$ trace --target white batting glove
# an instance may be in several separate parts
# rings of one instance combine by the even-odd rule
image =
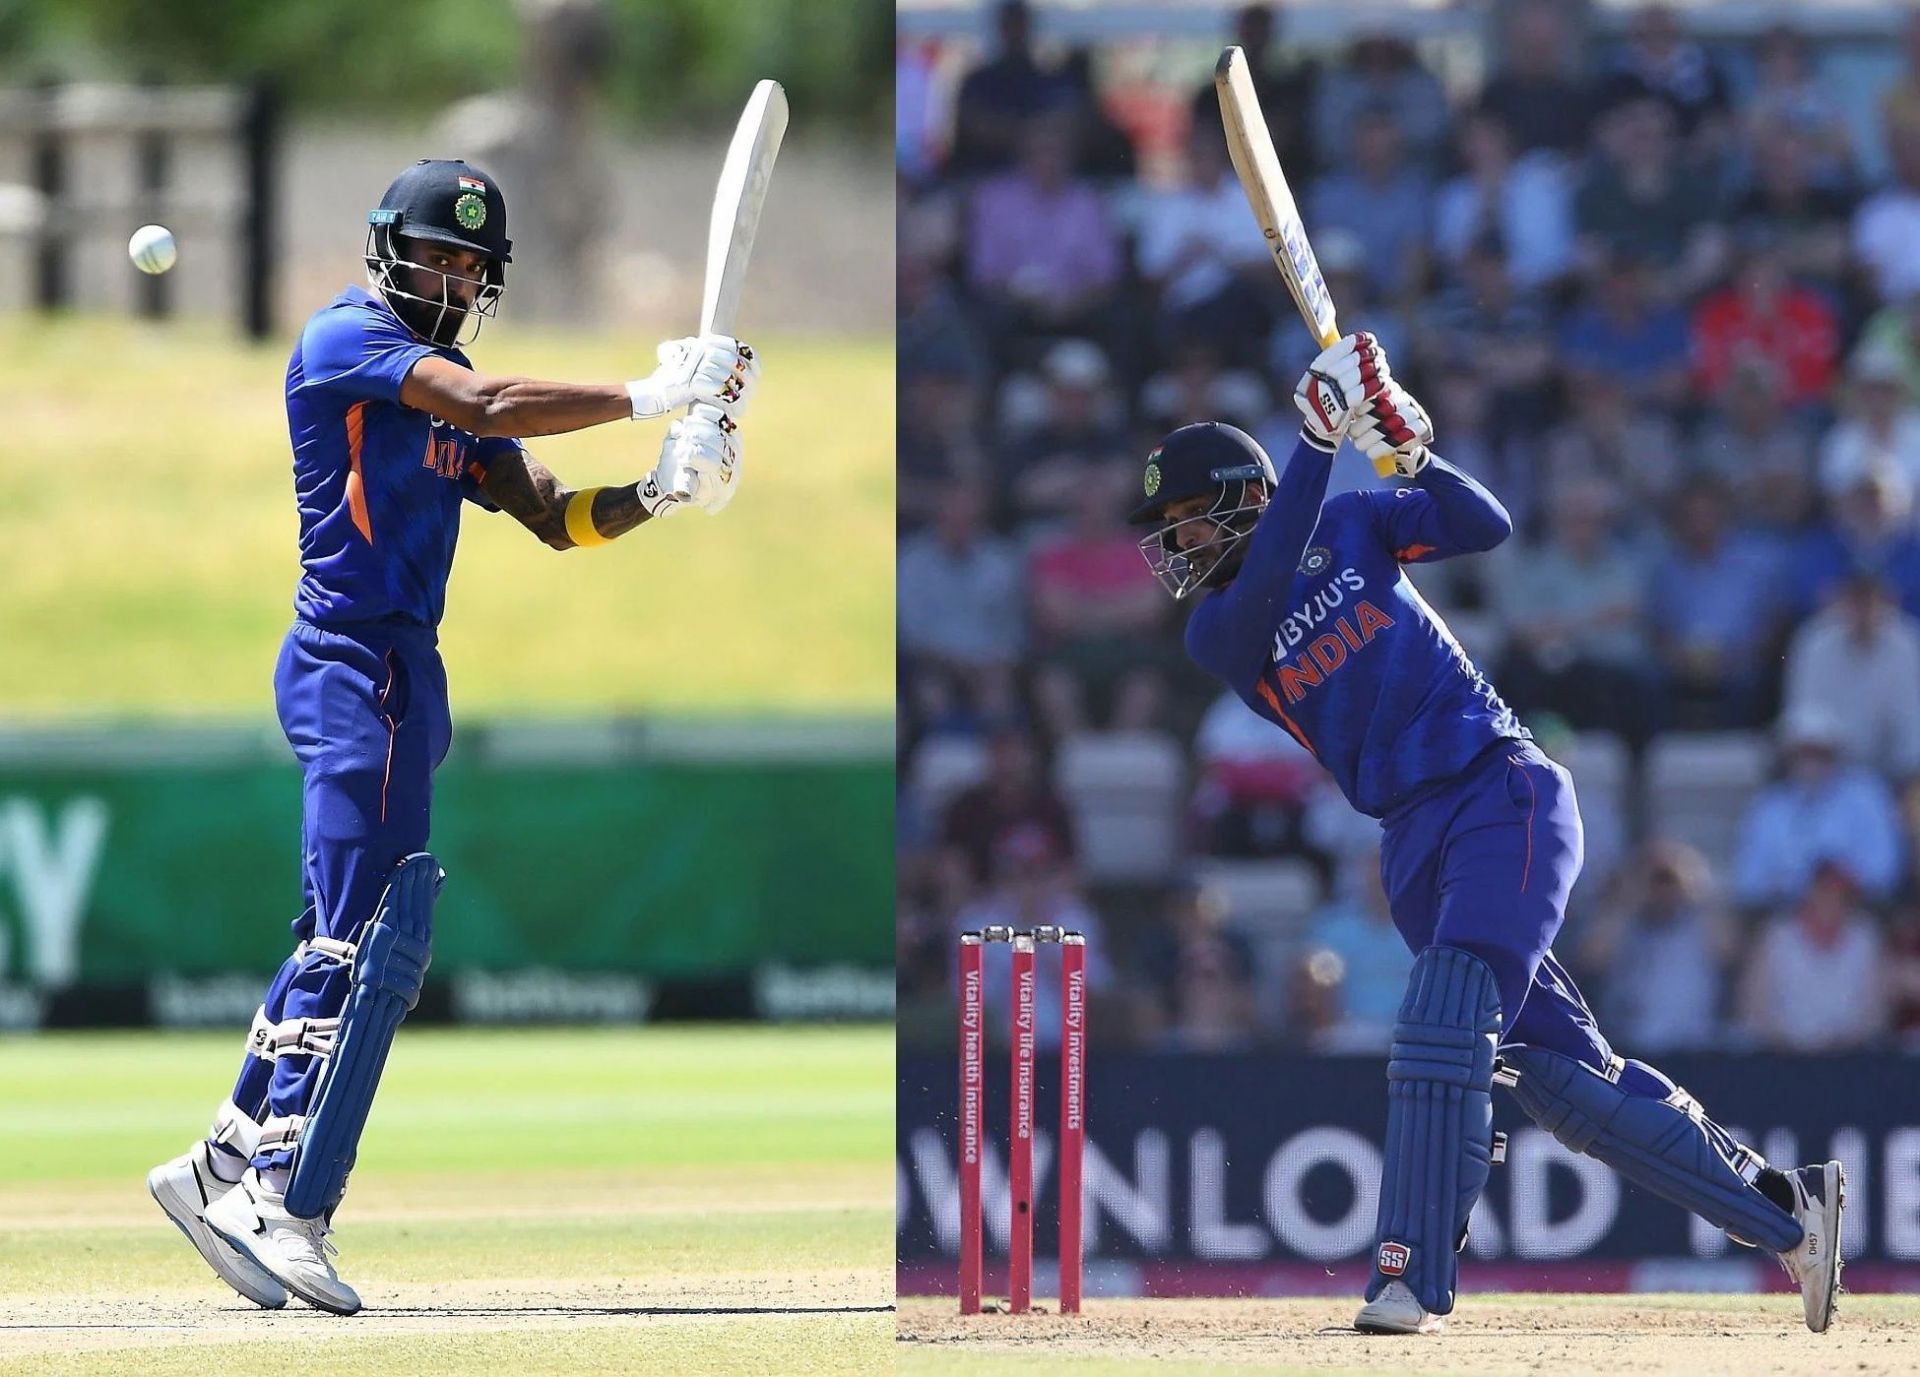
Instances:
[[[712,407],[696,406],[690,415],[674,422],[663,442],[659,466],[654,471],[680,495],[683,503],[716,515],[730,503],[739,486],[741,446],[737,428],[727,415]]]
[[[1295,390],[1295,403],[1303,415],[1302,435],[1310,443],[1330,454],[1335,450],[1365,403],[1378,394],[1390,376],[1384,353],[1372,335],[1364,331],[1343,337],[1315,357]]]
[[[1434,433],[1431,420],[1418,401],[1396,380],[1389,378],[1382,390],[1359,409],[1353,419],[1348,438],[1375,463],[1376,470],[1384,476],[1388,471],[1411,479],[1428,463]]]
[[[758,381],[760,363],[751,347],[729,336],[711,335],[667,341],[658,347],[659,366],[648,378],[627,383],[634,419],[659,417],[699,402],[722,409],[737,418],[746,406]]]

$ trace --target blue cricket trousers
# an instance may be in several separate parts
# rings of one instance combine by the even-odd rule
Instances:
[[[1529,742],[1513,740],[1489,748],[1457,778],[1384,819],[1381,866],[1393,922],[1415,954],[1436,943],[1468,950],[1487,964],[1497,979],[1503,1010],[1501,1040],[1546,1047],[1600,1068],[1613,1056],[1580,991],[1550,951],[1583,859],[1583,834],[1572,782],[1566,771]]]
[[[306,945],[316,937],[357,943],[392,872],[404,856],[427,849],[433,774],[448,752],[451,732],[445,675],[433,628],[392,620],[321,627],[296,619],[284,642],[274,675],[279,722],[303,770],[302,877],[306,908],[291,926],[301,945],[274,976],[263,1005],[268,1022],[338,1017],[350,984],[349,966]],[[288,1051],[271,1061],[249,1052],[236,1083],[233,1103],[260,1121],[305,1115],[317,1088],[321,1059]],[[292,1148],[263,1148],[253,1159],[257,1168],[288,1167]]]

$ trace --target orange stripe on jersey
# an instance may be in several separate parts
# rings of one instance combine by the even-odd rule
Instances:
[[[346,481],[346,498],[354,525],[370,545],[374,543],[364,489],[362,470],[363,413],[366,402],[357,402],[348,409],[345,419],[350,468]]]
[[[1395,559],[1402,563],[1415,561],[1425,555],[1432,553],[1437,547],[1430,545],[1412,544],[1395,552]]]
[[[1263,679],[1256,681],[1256,690],[1279,717],[1286,728],[1301,746],[1317,756],[1310,742],[1298,726],[1285,711],[1277,694],[1271,685]]]

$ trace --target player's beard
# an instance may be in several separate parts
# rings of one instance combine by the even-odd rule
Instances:
[[[454,347],[467,317],[468,311],[451,302],[440,303],[427,298],[425,294],[409,295],[415,275],[409,274],[408,288],[388,294],[389,304],[405,325],[417,335],[440,347]]]

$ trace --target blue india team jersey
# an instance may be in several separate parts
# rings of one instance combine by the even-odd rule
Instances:
[[[489,463],[520,449],[518,440],[479,437],[400,403],[400,387],[411,367],[433,353],[470,367],[460,350],[430,345],[413,334],[378,296],[351,286],[310,318],[291,356],[285,382],[303,572],[294,601],[298,616],[321,626],[394,617],[432,627],[441,619],[464,499],[494,509],[478,488]]]
[[[1491,548],[1511,531],[1510,519],[1495,498],[1471,478],[1435,457],[1409,487],[1340,494],[1321,505],[1332,458],[1301,442],[1248,543],[1246,559],[1231,585],[1208,594],[1194,612],[1185,634],[1190,655],[1258,713],[1289,732],[1315,754],[1356,809],[1379,818],[1456,773],[1497,742],[1529,736],[1404,573],[1402,565]]]

